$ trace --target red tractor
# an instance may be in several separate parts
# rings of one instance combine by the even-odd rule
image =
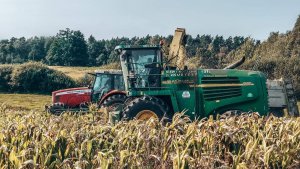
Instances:
[[[89,103],[96,103],[100,107],[105,107],[111,110],[115,110],[119,108],[126,100],[126,94],[124,90],[124,83],[122,71],[118,70],[107,70],[103,71],[95,71],[95,73],[90,73],[94,78],[92,85],[88,87],[84,87],[64,89],[55,91],[52,92],[52,105],[46,107],[46,111],[54,114],[58,115],[66,111],[70,112],[87,111]]]

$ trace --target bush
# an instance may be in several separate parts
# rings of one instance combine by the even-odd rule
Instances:
[[[13,70],[11,79],[14,91],[29,92],[38,92],[45,93],[52,92],[52,91],[60,89],[65,88],[75,87],[75,81],[70,78],[63,73],[49,68],[45,65],[41,63],[35,62],[31,62],[20,65]]]
[[[11,90],[11,86],[10,83],[11,79],[11,75],[13,71],[13,66],[11,65],[1,65],[0,68],[0,91],[6,92]]]
[[[92,81],[93,83],[94,77],[95,76],[86,74],[84,76],[80,78],[76,81],[76,85],[81,87],[85,87],[91,85]]]

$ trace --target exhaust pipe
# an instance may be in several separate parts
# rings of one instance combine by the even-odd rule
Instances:
[[[245,62],[245,57],[244,55],[241,59],[234,63],[225,67],[224,70],[227,69],[234,69],[239,66]]]

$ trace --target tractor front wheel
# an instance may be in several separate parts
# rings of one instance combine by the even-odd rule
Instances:
[[[153,97],[147,96],[142,96],[144,97],[137,98],[133,100],[124,108],[123,115],[123,119],[130,120],[136,118],[134,119],[141,120],[148,120],[151,118],[159,119],[160,120],[164,118],[164,120],[167,120],[169,109],[168,105],[164,103],[161,99]]]
[[[51,113],[51,114],[59,116],[60,115],[64,112],[65,108],[62,104],[53,104],[55,105],[47,106],[46,108],[46,112]]]
[[[112,95],[108,97],[108,98],[104,100],[103,104],[100,106],[107,108],[109,112],[112,111],[118,110],[122,110],[123,106],[124,103],[127,98],[125,95],[119,94],[114,94],[116,95]]]

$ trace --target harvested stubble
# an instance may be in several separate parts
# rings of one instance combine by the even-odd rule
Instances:
[[[175,116],[172,123],[164,126],[153,120],[145,122],[137,121],[121,122],[113,126],[105,123],[101,113],[94,113],[83,115],[75,115],[65,114],[61,116],[54,116],[39,112],[13,112],[4,108],[0,108],[0,168],[30,168],[34,167],[39,168],[123,168],[295,168],[300,167],[300,118],[276,118],[272,117],[266,118],[259,117],[255,114],[232,117],[217,120],[205,119],[195,122],[191,122],[180,113]]]

